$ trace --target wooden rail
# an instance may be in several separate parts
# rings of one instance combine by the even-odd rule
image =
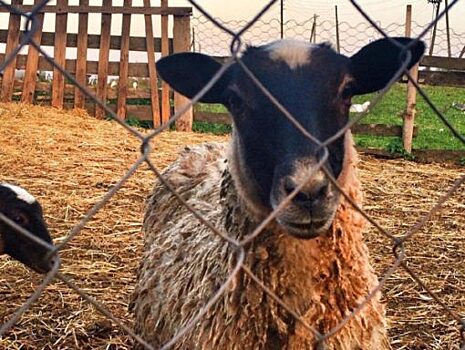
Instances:
[[[193,9],[189,7],[168,7],[168,0],[163,0],[161,7],[151,7],[149,0],[144,0],[144,7],[132,6],[132,0],[124,0],[124,6],[113,6],[113,0],[103,0],[102,6],[89,6],[89,0],[79,0],[79,6],[70,6],[67,0],[57,0],[57,4],[45,6],[37,12],[38,28],[32,39],[40,46],[52,48],[54,61],[69,72],[80,84],[85,86],[99,99],[105,103],[110,99],[116,99],[115,111],[119,118],[125,119],[133,108],[127,105],[128,98],[137,98],[141,93],[128,86],[131,78],[148,78],[148,88],[142,94],[150,99],[150,112],[143,117],[152,121],[155,127],[168,120],[170,113],[169,100],[163,104],[165,110],[160,110],[160,103],[158,87],[159,83],[155,65],[156,53],[167,55],[174,52],[190,51],[190,18]],[[30,45],[27,54],[17,54],[4,71],[0,79],[0,100],[6,103],[14,98],[26,103],[49,102],[53,107],[62,108],[70,106],[70,100],[74,108],[85,108],[93,112],[98,119],[105,117],[105,109],[95,106],[78,88],[66,83],[64,75],[41,55]],[[0,30],[0,43],[6,43],[6,53],[0,55],[0,63],[13,52],[25,35],[20,29],[20,15],[9,14],[9,30]],[[136,14],[145,16],[146,37],[135,37],[130,35],[131,19]],[[89,21],[89,13],[101,13],[101,32],[97,35],[88,33]],[[55,32],[43,32],[44,13],[55,14]],[[111,25],[114,15],[123,15],[121,35],[111,35]],[[69,14],[78,14],[78,33],[67,33],[67,25]],[[147,63],[137,63],[129,61],[130,51],[143,52],[147,55]],[[24,12],[34,11],[34,5],[24,5],[22,0],[12,0],[12,4],[17,9]],[[39,72],[53,72],[53,78],[50,83],[40,82],[37,78]],[[154,20],[159,22],[164,28],[163,38],[154,38]],[[66,57],[66,48],[77,48],[77,59],[70,59]],[[110,50],[120,50],[120,61],[110,61]],[[99,49],[98,58],[91,60],[88,56],[88,49]],[[108,86],[109,75],[118,77],[117,88]],[[89,75],[98,75],[96,87],[88,85]],[[173,18],[173,34],[168,33],[167,20]],[[170,96],[169,87],[164,83],[163,96]],[[22,81],[17,76],[17,70],[25,70]],[[182,97],[175,93],[175,100],[186,102]],[[0,7],[0,13],[9,12],[5,7]],[[182,108],[178,102],[176,109]],[[193,121],[187,121],[187,125],[191,125]],[[34,0],[35,5],[40,1]]]

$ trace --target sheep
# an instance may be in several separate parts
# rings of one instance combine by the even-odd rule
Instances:
[[[44,219],[41,205],[31,194],[21,187],[7,183],[0,183],[0,213],[9,219],[30,232],[48,244],[53,244]],[[48,257],[49,250],[46,246],[41,245],[22,235],[6,222],[0,218],[0,254],[7,254],[21,262],[35,271],[41,273],[45,273],[51,270],[53,260]]]
[[[232,115],[233,133],[230,144],[208,144],[187,148],[162,175],[198,213],[230,237],[239,240],[244,239],[290,194],[295,195],[290,203],[246,248],[244,265],[292,310],[302,316],[303,320],[321,333],[327,333],[358,306],[378,284],[362,234],[364,220],[317,166],[322,154],[316,143],[310,141],[297,130],[236,62],[225,73],[199,100],[206,103],[223,103]],[[171,340],[204,306],[232,272],[237,261],[237,250],[223,239],[215,235],[189,212],[161,182],[157,182],[148,200],[143,226],[144,252],[130,306],[135,316],[135,332],[156,348]],[[320,141],[328,139],[347,123],[352,96],[381,90],[401,66],[399,47],[384,38],[367,45],[350,58],[336,53],[329,44],[310,44],[292,40],[282,40],[258,47],[248,47],[241,57],[243,63],[302,126]],[[227,290],[188,334],[181,336],[173,347],[177,349],[315,349],[316,336],[277,303],[241,269]],[[384,308],[377,294],[337,332],[324,342],[328,349],[389,349]],[[222,66],[212,58],[203,54],[181,53],[161,59],[157,64],[158,73],[175,90],[192,99]],[[324,166],[351,200],[361,206],[362,192],[356,172],[358,160],[351,133],[347,132],[328,146],[329,155]],[[404,38],[395,38],[401,45],[411,44],[408,67],[416,63],[424,51],[424,43]]]

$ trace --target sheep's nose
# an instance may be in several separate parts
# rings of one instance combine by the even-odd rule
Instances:
[[[322,201],[328,197],[329,191],[329,183],[328,179],[324,176],[317,179],[313,179],[303,186],[293,199],[293,203],[299,206],[311,209],[314,205],[318,204]],[[286,196],[292,193],[299,185],[290,177],[286,177],[283,182],[283,190]]]

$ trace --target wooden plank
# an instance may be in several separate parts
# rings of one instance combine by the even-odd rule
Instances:
[[[122,34],[120,56],[120,68],[118,84],[118,92],[117,109],[116,113],[118,117],[123,121],[126,117],[126,102],[128,91],[128,81],[129,59],[129,43],[130,37],[131,15],[124,13],[122,23]],[[124,0],[124,7],[132,7],[132,0]]]
[[[24,103],[33,103],[35,87],[36,86],[38,66],[39,60],[39,53],[33,46],[29,45],[28,52],[28,56],[26,66],[24,79],[24,83],[22,88],[22,92],[21,101]],[[33,41],[38,44],[41,42],[44,14],[37,14],[35,18],[37,22],[37,29],[32,38]],[[34,3],[37,4],[41,2],[41,0],[35,0]]]
[[[138,77],[145,78],[149,76],[148,68],[146,63],[129,63],[129,77]],[[119,76],[120,62],[110,62],[108,66],[108,75],[112,75]],[[87,74],[98,74],[98,61],[87,61]],[[45,71],[49,71],[53,70],[52,65],[42,57],[39,57],[39,70]],[[68,59],[65,66],[67,71],[71,73],[76,73],[76,60]],[[18,55],[16,65],[17,69],[23,69],[25,68],[27,56],[25,55]],[[0,53],[0,62],[4,59],[5,55]]]
[[[110,47],[111,23],[111,14],[104,13],[106,14],[102,14],[101,24],[101,37],[99,53],[98,74],[97,88],[97,92],[96,97],[105,104],[106,102],[106,90],[108,74],[109,59]],[[96,109],[95,117],[102,120],[105,116],[105,112],[103,108],[98,105]],[[111,7],[112,0],[103,0],[103,5],[107,7]]]
[[[78,83],[84,86],[88,85],[87,84],[87,79],[86,74],[87,64],[88,34],[88,14],[84,13],[80,13],[78,20],[77,49],[77,56],[75,73],[75,77]],[[85,95],[80,89],[76,87],[75,89],[75,93],[74,108],[84,108],[85,104]],[[88,6],[89,0],[80,0],[80,5],[84,6]]]
[[[127,105],[126,108],[127,113],[127,117],[135,118],[142,121],[152,121],[151,109],[151,105]],[[96,105],[91,103],[86,103],[86,109],[90,115],[94,114],[95,112]],[[116,112],[117,108],[117,104],[109,104],[106,106],[112,110],[112,111]]]
[[[174,19],[173,31],[174,47],[174,52],[184,52],[190,50],[190,17],[183,17],[175,16]],[[176,120],[176,130],[181,131],[192,131],[193,115],[193,109],[191,106],[180,118]],[[185,108],[190,102],[190,100],[180,94],[175,92],[174,97],[174,102],[175,112]]]
[[[69,16],[65,13],[63,14],[57,14],[56,19],[55,32],[54,59],[55,63],[62,67],[65,67],[66,61],[66,47],[67,25],[67,16]],[[65,80],[63,75],[56,67],[53,70],[52,95],[52,106],[58,108],[62,108],[63,106],[64,90]],[[57,0],[57,4],[62,6],[66,5],[66,0]]]
[[[439,57],[441,56],[425,56],[421,59],[420,66],[431,67],[441,68],[443,69],[452,70],[465,71],[465,58]]]
[[[0,94],[0,101],[4,102],[8,102],[12,100],[13,89],[15,77],[15,73],[16,61],[17,57],[15,56],[3,71],[3,76],[1,89]],[[5,57],[10,57],[18,46],[19,40],[20,23],[21,19],[19,15],[10,14],[9,18],[8,27],[8,33],[6,42]],[[21,0],[12,0],[12,5],[17,6],[21,4]]]
[[[138,14],[165,15],[188,16],[192,15],[192,7],[171,7],[167,8],[157,7],[134,7],[128,8],[115,6],[111,7],[104,6],[70,6],[58,3],[57,5],[49,5],[44,7],[39,10],[39,13],[53,13],[60,14],[77,13],[75,14],[84,13],[118,14]],[[30,12],[35,8],[31,5],[20,5],[16,7],[23,12]],[[6,8],[0,6],[0,13],[9,12]]]
[[[373,124],[363,124],[359,123],[352,126],[351,131],[355,134],[363,135],[382,136],[402,136],[402,126],[395,125]],[[418,127],[415,126],[413,129],[413,137],[417,136],[418,132]]]
[[[395,125],[373,124],[355,124],[351,129],[354,134],[370,135],[377,136],[402,136],[402,126]],[[196,121],[212,123],[231,124],[231,118],[230,114],[226,113],[214,113],[208,112],[194,111],[194,120]],[[418,128],[414,127],[413,135],[416,136],[418,133]]]
[[[448,72],[442,71],[444,72],[438,71],[430,71],[421,70],[419,73],[419,81],[425,84],[430,85],[448,86],[457,87],[465,87],[465,72],[454,72],[452,71]]]
[[[170,117],[170,87],[166,82],[162,81],[161,87],[162,85],[161,110],[161,123],[163,124],[167,123]],[[169,19],[167,15],[161,15],[161,56],[164,57],[168,56],[170,54],[168,46],[168,29]],[[168,0],[161,0],[161,4],[162,8],[168,8]]]
[[[464,151],[446,150],[413,150],[412,152],[415,162],[424,163],[439,163],[443,164],[445,162],[459,164],[463,158],[464,154]],[[360,153],[365,154],[371,155],[377,157],[387,159],[399,158],[403,158],[403,155],[397,154],[393,154],[387,151],[378,149],[365,148],[357,147],[357,149]]]
[[[36,91],[44,94],[36,97],[36,101],[41,103],[46,102],[50,105],[51,99],[50,90],[51,86],[51,82],[36,82]],[[135,90],[130,88],[128,91],[127,99],[130,103],[131,100],[136,99],[140,102],[140,100],[146,100],[148,106],[150,101],[150,91],[139,89]],[[64,95],[64,101],[74,101],[74,84],[65,84]],[[107,100],[117,100],[118,96],[118,90],[111,88],[108,84],[107,89]],[[14,87],[15,91],[13,95],[21,96],[21,89],[24,81],[19,80],[15,80]],[[91,93],[96,94],[96,87],[92,86],[89,86],[88,89]],[[2,79],[0,75],[0,84]],[[151,118],[151,115],[145,119]]]
[[[133,37],[130,38],[129,49],[131,51],[138,51],[147,52],[146,37]],[[55,33],[42,32],[41,46],[54,46],[55,37]],[[100,45],[100,35],[91,34],[87,36],[88,48],[91,49],[99,49]],[[110,37],[110,50],[121,50],[121,45],[122,37],[116,35]],[[78,43],[78,34],[67,34],[67,47],[77,47]],[[155,52],[161,52],[161,38],[154,38],[154,48]],[[7,30],[0,30],[0,43],[6,43],[8,32]],[[173,46],[172,39],[168,39],[169,51],[171,54],[173,51]],[[20,40],[25,33],[21,30]]]
[[[152,15],[145,15],[145,26],[147,42],[147,50],[148,66],[150,83],[151,99],[152,112],[151,112],[153,124],[155,128],[161,125],[160,113],[157,78],[157,74],[155,64],[155,54],[153,44],[153,30]],[[144,7],[150,7],[150,0],[144,0]]]

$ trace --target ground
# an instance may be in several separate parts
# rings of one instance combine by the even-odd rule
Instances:
[[[31,107],[20,105],[0,104],[0,181],[10,181],[26,187],[42,202],[55,243],[60,242],[93,205],[121,178],[138,157],[140,141],[113,122],[93,119],[82,112],[67,113],[43,107]],[[95,216],[61,253],[63,273],[73,279],[76,284],[107,307],[115,316],[131,327],[132,319],[127,310],[128,299],[134,285],[135,273],[142,250],[141,223],[144,201],[153,184],[154,176],[144,164],[108,204]],[[0,343],[0,349],[131,349],[131,339],[61,282],[54,282]],[[428,212],[442,194],[465,172],[463,167],[444,164],[421,164],[400,160],[381,160],[362,156],[361,173],[366,195],[365,207],[368,213],[387,230],[396,234],[403,234]],[[449,308],[463,317],[465,313],[465,195],[463,187],[446,204],[443,210],[432,217],[430,222],[407,243],[408,266],[415,271]],[[392,344],[395,349],[459,349],[458,324],[406,273],[398,268],[388,279],[383,291],[386,302]],[[40,276],[3,256],[0,260],[0,324],[6,321],[34,290],[41,280]],[[172,162],[184,145],[228,138],[204,134],[165,132],[155,139],[152,159],[160,169]],[[392,243],[370,225],[366,235],[375,268],[381,276],[393,262]]]

